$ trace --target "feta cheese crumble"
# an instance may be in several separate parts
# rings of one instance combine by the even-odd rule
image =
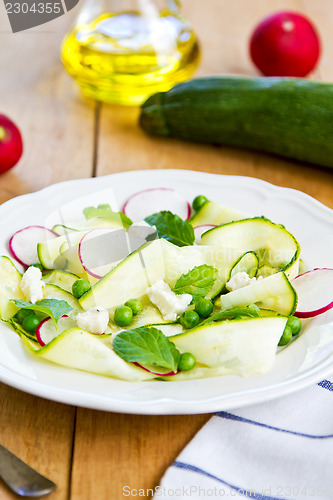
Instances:
[[[228,291],[233,291],[242,288],[251,284],[257,281],[257,277],[250,278],[248,274],[245,272],[238,272],[226,283],[226,287]],[[259,277],[258,280],[262,279],[262,277]]]
[[[192,295],[188,294],[180,294],[178,295],[173,292],[167,283],[162,280],[157,280],[152,286],[147,289],[147,294],[152,303],[156,305],[160,311],[165,321],[176,321],[177,317],[185,311],[190,303],[192,299]]]
[[[87,312],[77,314],[76,320],[78,327],[88,331],[95,334],[101,334],[105,333],[108,325],[109,319],[109,314],[107,310],[100,307],[93,307],[86,311]]]
[[[43,300],[43,288],[45,284],[42,280],[42,272],[36,267],[30,266],[23,275],[20,285],[22,291],[26,300],[32,303],[34,303],[39,300]]]

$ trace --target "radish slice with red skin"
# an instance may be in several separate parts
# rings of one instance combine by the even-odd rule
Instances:
[[[130,197],[123,207],[123,213],[134,222],[136,222],[144,219],[148,216],[161,211],[166,210],[170,211],[185,220],[189,218],[191,214],[191,206],[175,189],[161,187],[159,188],[151,188],[136,193]]]
[[[200,244],[201,242],[201,238],[202,234],[203,234],[210,229],[211,229],[218,226],[214,225],[211,225],[207,224],[205,225],[201,225],[194,227],[195,241],[196,244]]]
[[[78,251],[79,258],[82,265],[86,272],[92,276],[99,279],[101,278],[130,253],[128,247],[125,231],[121,229],[105,228],[98,228],[90,231],[83,236],[79,244]]]
[[[162,373],[155,372],[145,367],[139,363],[138,362],[134,362],[133,364],[144,370],[157,376],[172,376],[177,374],[179,372],[172,372],[174,371]]]
[[[50,342],[64,331],[71,328],[75,327],[76,325],[75,321],[71,318],[64,314],[58,321],[57,327],[51,318],[45,318],[39,325],[36,331],[36,336],[38,341],[41,346],[44,346]]]
[[[51,230],[42,226],[28,226],[21,229],[13,234],[9,241],[9,249],[14,258],[21,264],[26,267],[39,262],[37,251],[37,244],[58,237],[58,234]]]
[[[290,282],[298,294],[298,302],[297,309],[294,315],[300,318],[310,318],[320,315],[333,308],[333,269],[325,268],[318,268],[308,271],[298,276]]]

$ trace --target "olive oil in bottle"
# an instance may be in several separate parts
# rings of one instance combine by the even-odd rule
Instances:
[[[77,23],[69,34],[65,37],[62,47],[62,60],[66,69],[79,84],[84,95],[97,100],[126,105],[139,105],[154,93],[168,90],[177,83],[189,79],[197,67],[199,59],[199,50],[196,36],[188,22],[179,13],[178,2],[168,2],[164,9],[158,9],[153,0],[138,0],[140,10],[112,11],[100,12],[94,16],[79,15]]]

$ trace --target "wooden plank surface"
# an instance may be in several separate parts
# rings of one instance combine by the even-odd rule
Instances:
[[[62,68],[59,59],[59,45],[68,28],[69,19],[64,16],[46,26],[13,35],[10,31],[3,3],[0,3],[0,42],[2,49],[0,55],[1,64],[0,89],[0,113],[8,114],[19,126],[23,135],[25,149],[23,158],[15,169],[0,177],[0,203],[18,195],[38,190],[50,184],[73,178],[90,177],[92,171],[93,141],[95,107],[84,103],[78,96]],[[67,500],[69,494],[75,419],[75,408],[41,399],[0,384],[0,442],[21,458],[56,482],[58,490],[51,496],[56,500]],[[0,500],[17,498],[0,482]]]
[[[82,100],[74,84],[62,69],[59,59],[59,45],[76,11],[36,30],[12,35],[1,3],[0,8],[0,43],[7,49],[0,52],[1,68],[6,68],[0,77],[1,112],[9,115],[20,125],[25,141],[24,158],[15,169],[0,177],[0,202],[20,194],[37,190],[47,185],[67,179],[92,176],[94,166],[93,157],[97,153],[96,175],[136,169],[179,168],[225,174],[254,176],[282,186],[294,187],[307,193],[333,208],[333,177],[330,171],[254,153],[147,137],[137,128],[138,109],[103,105],[98,120],[94,105]],[[140,416],[109,413],[73,407],[46,401],[0,384],[0,442],[58,483],[57,491],[49,497],[58,500],[118,500],[123,498],[123,486],[134,488],[152,488],[157,484],[166,468],[206,420],[209,415],[177,416]],[[324,49],[320,65],[313,78],[333,81],[333,11],[330,0],[232,0],[184,0],[184,13],[191,19],[201,41],[202,63],[198,74],[256,74],[247,54],[247,42],[252,28],[262,17],[277,10],[290,9],[305,13],[315,21],[321,33]],[[0,483],[0,498],[5,500],[16,498]],[[94,151],[94,133],[98,124],[98,151]]]
[[[49,24],[24,32],[13,34],[9,31],[9,24],[3,4],[0,4],[0,24],[1,64],[0,91],[1,99],[0,112],[12,118],[20,127],[24,142],[24,156],[15,169],[2,176],[0,180],[0,203],[14,196],[25,193],[35,191],[54,183],[74,178],[90,177],[92,172],[93,138],[95,123],[95,106],[81,100],[67,75],[63,70],[60,61],[60,47],[61,41],[71,22],[68,16],[63,16]]]

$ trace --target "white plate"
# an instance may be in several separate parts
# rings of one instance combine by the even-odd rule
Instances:
[[[273,368],[265,375],[244,378],[237,376],[229,376],[182,382],[157,382],[130,383],[69,369],[35,358],[25,349],[17,335],[4,324],[0,324],[0,380],[8,385],[33,394],[60,402],[103,410],[139,414],[185,414],[211,412],[243,406],[275,398],[297,390],[322,379],[333,367],[333,311],[308,322],[303,335],[277,355]],[[100,178],[69,181],[49,187],[39,192],[12,199],[0,207],[0,231],[1,237],[0,254],[8,254],[7,242],[14,231],[28,225],[51,223],[51,219],[59,219],[58,208],[80,196],[93,195],[89,201],[75,202],[74,208],[107,201],[102,193],[94,198],[93,193],[103,190],[114,195],[113,204],[122,205],[130,195],[141,189],[157,186],[176,187],[189,201],[199,194],[246,212],[252,216],[263,215],[285,225],[301,243],[302,256],[309,268],[316,267],[333,267],[333,211],[305,194],[291,189],[277,187],[256,179],[246,177],[226,176],[179,170],[158,170],[119,173]],[[66,209],[61,215],[66,218]]]

